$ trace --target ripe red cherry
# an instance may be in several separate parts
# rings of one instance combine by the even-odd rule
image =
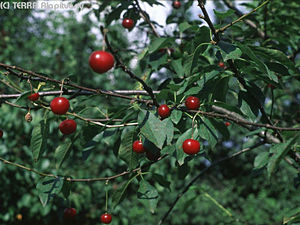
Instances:
[[[182,6],[181,5],[180,1],[176,0],[175,0],[172,5],[174,7],[172,8],[178,9]]]
[[[61,115],[65,114],[68,110],[70,105],[68,99],[67,99],[63,97],[57,97],[53,99],[50,104],[50,107],[53,113],[60,115]]]
[[[101,222],[107,224],[111,223],[112,219],[112,218],[111,214],[107,213],[105,213],[101,215]]]
[[[70,220],[75,218],[76,214],[76,209],[74,208],[66,208],[64,211],[64,219],[66,219]]]
[[[67,119],[67,120],[62,121],[59,126],[60,131],[64,134],[67,135],[72,133],[75,132],[77,125],[75,121],[71,119]]]
[[[219,64],[219,67],[224,68],[225,66],[226,65],[222,62],[219,62],[218,66]]]
[[[160,105],[158,109],[158,113],[159,115],[162,119],[166,118],[170,116],[170,108],[165,104],[161,105]]]
[[[145,152],[145,151],[142,141],[138,140],[134,141],[132,146],[132,150],[137,153],[141,153]]]
[[[3,132],[4,131],[0,130],[0,138],[4,137],[3,136]]]
[[[30,95],[29,94],[28,98],[30,101],[34,101],[38,100],[40,96],[39,93],[34,93]]]
[[[182,147],[184,152],[187,154],[192,155],[197,154],[200,150],[200,144],[197,140],[191,139],[186,139],[183,143]]]
[[[231,125],[229,122],[225,122],[225,126],[227,126],[227,127]]]
[[[200,106],[200,101],[197,97],[191,96],[190,96],[186,99],[185,104],[185,106],[190,110],[197,110]]]
[[[89,64],[92,69],[97,73],[101,74],[106,72],[111,69],[114,65],[114,58],[112,54],[108,52],[102,51],[95,51],[90,55],[89,60]]]
[[[125,28],[130,29],[134,27],[134,20],[129,18],[124,18],[122,22],[122,26]]]

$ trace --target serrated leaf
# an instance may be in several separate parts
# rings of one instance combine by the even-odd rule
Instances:
[[[55,178],[53,177],[44,177],[40,179],[36,186],[36,187],[38,191],[39,197],[42,204],[44,207],[49,202],[51,198],[55,197],[61,190],[63,185],[63,179],[60,177]]]
[[[254,163],[254,167],[257,168],[261,168],[265,166],[268,162],[269,158],[269,152],[262,152],[258,154],[255,158]]]
[[[46,116],[44,120],[41,120],[39,124],[33,128],[31,136],[30,146],[31,152],[32,150],[33,158],[34,162],[37,162],[39,159],[43,151],[44,152],[45,151],[47,139],[49,124],[47,120],[47,118]]]
[[[134,133],[133,131],[128,131],[123,137],[121,141],[121,143],[118,154],[120,158],[124,161],[125,161],[129,168],[129,170],[131,170],[137,167],[138,163],[139,155],[136,153],[132,151],[132,145],[133,141]]]
[[[224,12],[219,12],[215,10],[213,10],[215,15],[220,19],[224,19],[234,14],[235,12],[234,10],[230,9]]]
[[[151,43],[148,48],[149,49],[149,53],[152,53],[163,47],[165,47],[168,43],[169,42],[170,42],[174,39],[172,38],[157,38],[152,42]]]
[[[208,119],[204,118],[201,120],[204,122],[199,125],[199,130],[198,132],[199,136],[208,141],[211,147],[213,147],[217,144],[218,140],[217,132],[214,127]]]
[[[148,111],[144,110],[143,110],[139,113],[138,120],[138,121],[140,128],[142,134],[159,148],[161,149],[165,141],[167,135],[166,134],[166,129],[164,126],[164,122],[160,121],[158,118]]]
[[[69,154],[70,153],[73,142],[71,138],[68,137],[56,148],[55,153],[56,167],[57,169],[60,168],[60,167]]]
[[[112,200],[113,208],[115,208],[124,198],[126,190],[127,189],[129,184],[138,176],[138,174],[134,176],[121,186],[114,192],[112,196]]]
[[[172,122],[170,118],[166,118],[168,119],[165,119],[161,122],[163,122],[166,134],[166,137],[167,145],[171,144],[172,140],[173,140],[174,132],[174,127]]]
[[[170,117],[174,124],[178,124],[182,117],[182,111],[178,110],[173,110],[171,114],[171,117]]]
[[[144,180],[141,180],[137,195],[138,195],[138,199],[145,205],[147,206],[151,213],[154,213],[158,202],[158,193],[157,191],[151,184]]]
[[[270,150],[273,154],[269,161],[267,168],[268,176],[269,180],[270,179],[273,173],[274,173],[283,157],[287,154],[290,149],[291,144],[292,144],[295,139],[296,138],[293,138],[284,143],[281,143],[273,145]]]
[[[210,43],[201,43],[201,44],[197,46],[196,50],[194,52],[191,56],[191,60],[189,73],[187,74],[192,75],[194,67],[195,69],[199,59],[199,55],[203,53],[207,48]]]

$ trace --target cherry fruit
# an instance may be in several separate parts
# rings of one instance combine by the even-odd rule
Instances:
[[[174,7],[172,8],[178,9],[182,6],[181,5],[180,1],[176,0],[175,0],[172,5]]]
[[[90,55],[89,60],[89,64],[92,69],[97,73],[101,74],[106,72],[111,69],[114,65],[114,58],[112,54],[108,52],[104,51],[95,51]]]
[[[197,154],[200,150],[200,144],[197,140],[191,139],[186,139],[183,143],[182,147],[184,152],[187,154],[192,155]]]
[[[185,101],[185,107],[186,105],[187,109],[192,110],[197,110],[200,106],[200,102],[199,98],[193,96],[189,96]]]
[[[28,98],[30,101],[34,101],[38,100],[40,96],[39,93],[34,93],[30,95],[29,94]]]
[[[134,141],[132,146],[132,150],[137,153],[141,153],[145,152],[145,151],[142,141],[138,140]]]
[[[66,208],[64,211],[64,219],[70,220],[75,218],[76,214],[77,213],[75,208]]]
[[[4,137],[3,136],[3,132],[4,131],[0,130],[0,138]]]
[[[112,219],[112,218],[111,214],[107,213],[105,213],[101,215],[101,222],[105,224],[107,224],[111,223]]]
[[[134,20],[129,18],[124,18],[122,22],[122,26],[125,28],[130,29],[134,27]]]
[[[219,67],[224,68],[225,66],[226,65],[222,62],[220,62],[218,63]]]
[[[225,122],[225,126],[227,126],[227,127],[231,125],[230,122]]]
[[[76,129],[77,125],[75,121],[71,119],[67,119],[63,121],[62,121],[59,126],[60,131],[64,134],[67,135],[72,133],[76,131]]]
[[[160,105],[158,109],[158,113],[159,115],[162,119],[166,118],[170,116],[170,108],[165,104],[161,105]]]
[[[53,113],[60,115],[61,115],[65,114],[68,110],[70,106],[68,99],[67,99],[63,97],[57,97],[53,99],[50,104],[50,107]]]

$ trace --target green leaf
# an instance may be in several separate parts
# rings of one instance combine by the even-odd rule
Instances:
[[[166,180],[166,176],[163,176],[159,174],[155,173],[153,175],[152,173],[152,178],[160,184],[160,185],[169,189],[169,191],[171,191],[170,186],[171,184],[172,183]]]
[[[222,56],[224,61],[226,61],[230,59],[236,59],[241,57],[242,53],[242,51],[240,49],[228,42],[222,41],[221,40],[218,44],[218,45],[222,51],[221,52]]]
[[[44,119],[45,120],[41,120],[38,125],[33,128],[31,136],[30,146],[31,152],[32,150],[33,158],[34,162],[37,162],[39,159],[43,151],[44,152],[45,151],[48,133],[49,128],[49,124],[46,116]]]
[[[215,15],[216,15],[217,18],[221,20],[226,18],[229,17],[235,13],[235,11],[231,9],[228,10],[224,12],[219,12],[215,10],[213,10]]]
[[[272,175],[275,171],[283,157],[287,154],[290,149],[290,147],[295,139],[296,138],[293,138],[287,141],[288,142],[276,144],[271,147],[270,152],[273,153],[273,154],[270,159],[267,167],[268,177],[270,179]]]
[[[125,183],[118,188],[113,194],[112,196],[112,200],[113,208],[114,208],[123,200],[125,196],[126,190],[131,182],[138,176],[140,175],[138,174],[136,174]]]
[[[217,132],[212,124],[209,120],[210,119],[203,118],[202,121],[204,122],[199,125],[199,129],[198,133],[200,137],[208,141],[211,147],[213,147],[217,144],[218,140]]]
[[[161,149],[163,145],[167,135],[166,132],[166,128],[164,124],[164,122],[160,121],[158,118],[148,111],[144,110],[143,110],[139,113],[138,120],[138,121],[141,131],[142,134],[159,148]]]
[[[182,117],[182,111],[178,110],[172,110],[171,115],[170,117],[174,124],[178,124]]]
[[[141,180],[140,185],[138,191],[138,199],[149,209],[151,213],[154,213],[158,202],[158,193],[157,191],[151,184],[144,180]]]
[[[192,75],[194,69],[195,69],[199,59],[199,55],[203,53],[207,48],[210,43],[202,43],[198,46],[197,46],[196,50],[194,52],[190,57],[192,58],[190,69],[188,74],[191,75]]]
[[[73,183],[64,179],[63,184],[61,191],[65,198],[67,199],[69,196],[71,191],[72,185]]]
[[[60,177],[55,178],[53,177],[42,177],[38,182],[36,186],[39,196],[41,202],[44,207],[45,207],[48,202],[49,202],[51,198],[55,197],[61,190],[63,185],[63,179]]]
[[[167,118],[162,121],[162,122],[165,129],[166,137],[167,145],[171,144],[172,140],[173,140],[174,132],[174,127],[171,119],[169,118]]]
[[[60,167],[69,154],[71,150],[71,147],[73,143],[73,140],[69,137],[68,137],[56,148],[55,153],[56,167],[57,169],[60,168]]]
[[[258,154],[255,158],[254,163],[254,167],[259,169],[260,168],[264,167],[268,162],[269,160],[269,152],[262,152]]]
[[[136,153],[132,151],[132,146],[134,134],[133,130],[128,132],[127,133],[126,132],[121,141],[121,143],[118,154],[121,159],[126,162],[129,168],[129,170],[131,170],[137,167],[138,163],[139,155]]]
[[[173,38],[157,38],[152,42],[151,43],[148,48],[149,49],[149,53],[152,53],[163,47],[167,46],[168,43],[173,41]]]
[[[176,73],[179,77],[183,77],[184,75],[184,70],[182,64],[182,59],[180,58],[181,59],[173,60],[171,61],[171,65],[173,69],[174,69]]]

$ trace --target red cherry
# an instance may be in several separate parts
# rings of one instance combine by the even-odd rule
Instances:
[[[76,131],[76,129],[77,125],[75,121],[71,119],[67,119],[63,121],[62,121],[59,126],[60,131],[64,134],[67,135],[72,133]]]
[[[219,67],[224,68],[225,66],[226,65],[222,62],[219,62],[218,66],[219,64]]]
[[[53,99],[50,104],[50,107],[53,113],[60,115],[61,115],[65,114],[68,110],[70,105],[68,99],[67,99],[63,97],[57,97]]]
[[[183,143],[182,147],[184,152],[187,154],[192,155],[197,154],[200,150],[200,144],[197,140],[191,139],[186,139]]]
[[[227,126],[227,127],[231,125],[229,122],[225,122],[225,126]]]
[[[106,72],[111,69],[114,65],[114,58],[112,54],[108,52],[102,51],[95,51],[90,55],[89,60],[89,64],[92,69],[97,73],[101,74]]]
[[[174,7],[172,8],[178,9],[182,6],[181,5],[180,1],[176,0],[175,0],[172,5]]]
[[[64,219],[66,219],[71,220],[75,218],[76,214],[76,209],[74,208],[66,208],[64,211]]]
[[[134,20],[129,18],[124,18],[122,22],[122,26],[125,28],[130,29],[134,27]]]
[[[162,119],[166,118],[170,116],[170,108],[165,104],[161,105],[160,105],[158,109],[158,113],[159,115]]]
[[[30,95],[29,94],[28,98],[30,101],[34,101],[38,100],[40,96],[39,93],[34,93]]]
[[[138,140],[134,141],[132,146],[132,150],[137,153],[141,153],[145,152],[145,151],[142,141]]]
[[[190,110],[197,110],[200,106],[200,101],[197,97],[191,96],[190,96],[186,99],[185,104],[185,106]]]
[[[0,138],[4,137],[3,136],[3,132],[4,131],[0,130]]]
[[[105,213],[101,215],[101,222],[107,224],[111,223],[112,219],[112,218],[111,214],[107,213]]]
[[[275,87],[275,86],[269,83],[267,86],[269,88],[274,89]]]
[[[158,48],[158,52],[163,54],[166,53],[166,48],[160,48],[159,50]]]

